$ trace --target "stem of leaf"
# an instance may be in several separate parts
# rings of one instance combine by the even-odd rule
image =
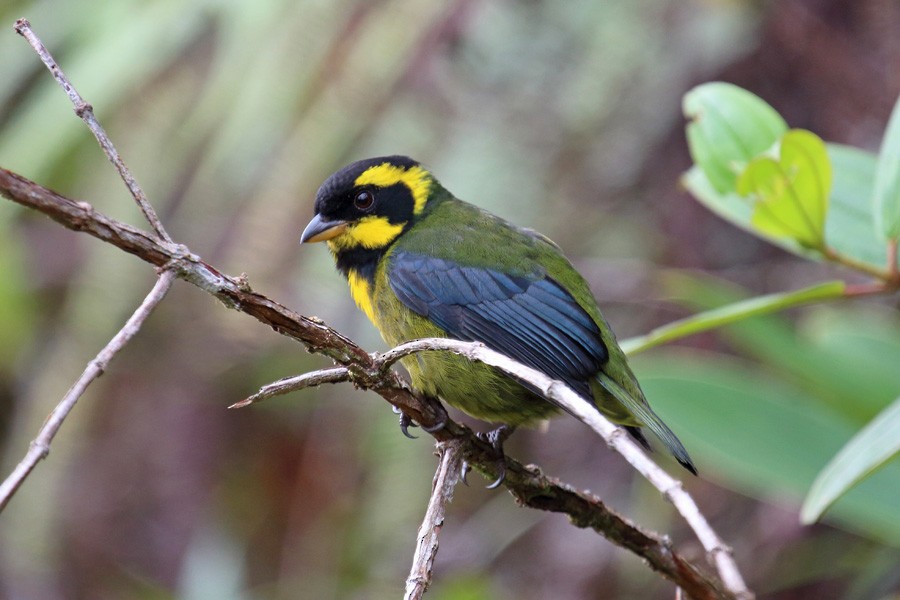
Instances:
[[[620,345],[627,354],[632,355],[659,345],[746,319],[753,316],[767,314],[806,304],[846,297],[846,285],[841,281],[833,281],[791,292],[774,294],[747,299],[687,317],[657,328],[644,335],[622,341]]]
[[[754,316],[768,314],[803,305],[844,298],[853,298],[895,292],[900,286],[900,282],[890,280],[854,285],[847,285],[841,281],[827,282],[792,292],[767,295],[743,300],[681,319],[655,329],[644,335],[624,340],[620,344],[626,354],[632,355],[656,346],[743,320]]]
[[[846,286],[843,296],[848,298],[852,298],[871,295],[875,295],[888,292],[893,290],[893,286],[883,283],[873,283],[850,285]]]
[[[896,269],[896,259],[895,257],[893,269],[888,258],[888,269],[880,269],[868,263],[856,259],[840,253],[834,249],[826,246],[822,251],[825,258],[830,261],[869,275],[896,288],[900,283]],[[896,258],[896,245],[893,254]]]

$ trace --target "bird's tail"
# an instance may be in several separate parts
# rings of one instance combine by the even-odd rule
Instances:
[[[643,398],[636,398],[626,390],[617,382],[608,375],[601,371],[596,377],[602,387],[620,403],[634,418],[651,431],[659,438],[679,463],[693,474],[697,474],[695,466],[683,445],[674,433],[653,411]]]

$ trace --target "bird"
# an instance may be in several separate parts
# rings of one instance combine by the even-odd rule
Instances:
[[[696,475],[697,471],[682,442],[651,408],[587,282],[553,241],[536,231],[517,226],[485,210],[455,197],[418,160],[395,154],[356,161],[331,174],[317,190],[313,217],[302,233],[300,243],[326,242],[338,271],[347,279],[353,300],[392,347],[418,338],[435,337],[477,342],[564,383],[614,423],[621,425],[645,448],[651,449],[641,429],[650,430],[684,468]],[[442,400],[474,418],[500,425],[489,438],[502,458],[502,442],[516,426],[534,426],[559,413],[561,408],[523,384],[488,366],[448,352],[427,352],[402,358],[415,390]]]

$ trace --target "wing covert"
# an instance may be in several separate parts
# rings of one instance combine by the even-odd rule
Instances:
[[[513,275],[485,268],[465,266],[449,260],[398,250],[391,257],[388,280],[393,291],[401,302],[412,311],[432,321],[452,337],[466,341],[478,341],[550,376],[565,382],[576,391],[590,397],[589,381],[608,359],[608,353],[596,324],[568,292],[553,280],[538,274],[532,277]]]

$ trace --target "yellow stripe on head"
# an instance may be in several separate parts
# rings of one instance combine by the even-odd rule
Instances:
[[[400,167],[387,162],[369,168],[357,177],[354,184],[358,186],[370,185],[378,187],[388,187],[401,182],[409,189],[414,200],[414,214],[419,215],[424,208],[431,190],[432,180],[427,170],[417,165],[407,168]]]

